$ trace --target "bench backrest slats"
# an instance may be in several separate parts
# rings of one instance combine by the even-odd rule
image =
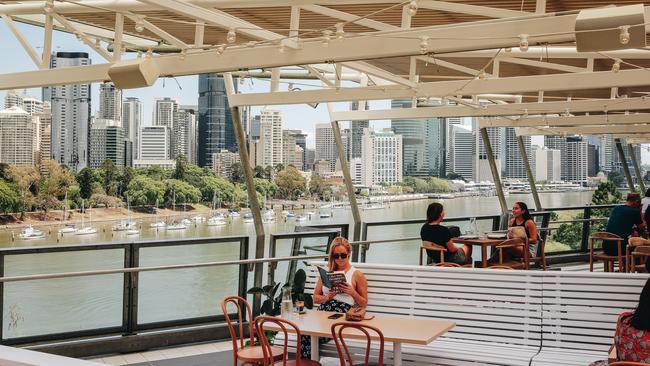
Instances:
[[[510,271],[379,264],[354,264],[365,274],[369,284],[369,313],[388,314],[448,319],[456,322],[456,326],[443,337],[458,340],[478,340],[528,346],[556,347],[580,352],[586,350],[606,352],[612,343],[617,319],[621,312],[632,310],[637,304],[640,293],[649,275],[633,274],[573,272]],[[313,291],[317,277],[316,269],[312,265],[308,271],[307,291]]]

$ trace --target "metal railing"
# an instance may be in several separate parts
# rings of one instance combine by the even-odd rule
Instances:
[[[116,335],[114,334],[129,335],[142,330],[162,329],[175,326],[200,324],[225,320],[222,315],[186,318],[178,318],[165,321],[160,321],[145,323],[138,322],[139,306],[139,272],[144,271],[157,271],[190,268],[198,268],[202,265],[177,265],[155,266],[140,268],[141,249],[148,248],[173,247],[192,245],[215,245],[238,244],[239,259],[244,260],[248,258],[249,246],[249,238],[245,236],[227,236],[227,237],[154,241],[145,241],[129,243],[115,243],[33,247],[0,249],[0,304],[7,305],[5,294],[5,283],[23,281],[31,281],[72,277],[95,276],[124,273],[122,284],[122,318],[120,326],[116,326],[67,332],[51,333],[21,337],[7,338],[4,333],[3,317],[0,317],[0,343],[10,345],[84,337]],[[5,273],[8,268],[7,263],[13,256],[32,255],[45,255],[55,253],[86,252],[103,252],[121,250],[123,268],[103,270],[28,275],[5,277]],[[248,278],[248,272],[245,264],[239,266],[238,277],[238,294],[245,295]],[[233,262],[229,264],[239,264]]]

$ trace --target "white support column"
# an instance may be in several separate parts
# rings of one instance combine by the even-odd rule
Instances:
[[[271,71],[271,78],[270,91],[272,92],[276,92],[279,90],[280,74],[280,68],[273,68]]]
[[[493,62],[492,76],[498,78],[500,74],[500,61],[499,59],[495,59]]]
[[[196,22],[195,28],[194,43],[194,47],[196,48],[200,48],[202,47],[204,43],[205,24],[206,23],[198,21],[200,22]]]
[[[124,15],[121,13],[115,13],[115,33],[113,45],[113,61],[116,62],[121,61],[123,42],[123,37]]]
[[[402,11],[401,28],[406,29],[411,28],[411,18],[412,18],[409,11],[408,5],[406,5],[402,7]]]
[[[44,30],[44,36],[42,58],[42,68],[49,68],[50,65],[52,45],[53,20],[53,18],[50,14],[46,14],[46,20]]]
[[[547,13],[546,12],[546,0],[537,0],[536,3],[536,8],[535,12],[539,14]]]
[[[169,44],[173,46],[177,47],[181,49],[185,49],[189,47],[186,43],[143,18],[142,16],[131,14],[125,15],[134,22],[139,22],[148,30],[156,35]],[[195,25],[195,44],[203,45],[203,26],[200,22]]]
[[[305,65],[302,67],[309,71],[310,74],[316,77],[327,86],[330,87],[334,87],[334,83],[333,83],[323,75],[320,71],[316,69],[313,66]]]
[[[292,6],[291,8],[290,27],[289,33],[289,37],[296,37],[295,41],[299,35],[300,21],[300,7],[296,6]]]
[[[43,69],[43,64],[42,59],[21,32],[17,27],[10,16],[2,14],[1,16],[11,31],[27,53],[34,63],[39,69]]]

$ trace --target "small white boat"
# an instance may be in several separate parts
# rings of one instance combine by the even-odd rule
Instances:
[[[288,219],[292,219],[296,218],[296,217],[295,213],[291,212],[289,212],[285,217]]]
[[[90,235],[95,234],[97,233],[97,229],[93,227],[84,227],[78,230],[77,230],[75,234],[78,235]]]
[[[182,223],[172,223],[174,224],[167,225],[166,228],[168,230],[184,230],[188,227]]]
[[[150,228],[164,228],[166,227],[166,223],[163,221],[156,221],[152,223],[149,224]]]
[[[300,222],[302,221],[306,221],[307,219],[307,217],[302,215],[298,215],[297,217],[296,215],[296,221]]]
[[[329,218],[331,217],[331,213],[323,212],[322,211],[319,215],[320,218]]]
[[[135,228],[133,228],[131,229],[126,230],[126,234],[130,236],[131,235],[139,235],[140,232],[141,231]]]
[[[77,230],[75,226],[69,224],[62,228],[57,232],[60,234],[69,234],[77,232]]]
[[[235,211],[232,211],[229,213],[230,217],[235,218],[240,217],[240,216],[239,212]]]
[[[43,239],[45,236],[43,231],[34,228],[30,225],[29,225],[21,231],[21,234],[19,234],[19,238],[25,240]]]
[[[205,221],[205,217],[204,217],[201,215],[196,215],[191,218],[192,221],[197,223],[201,223]]]
[[[253,215],[250,213],[245,213],[243,217],[243,222],[246,223],[252,223],[254,222]]]
[[[118,223],[112,226],[112,230],[115,231],[126,231],[132,229],[136,227],[136,223],[128,220],[123,220]]]
[[[267,224],[276,222],[275,212],[272,210],[266,210],[263,215],[262,220],[262,222]]]
[[[225,219],[222,215],[217,215],[208,219],[207,224],[209,226],[222,226],[227,224],[227,223]]]
[[[284,216],[288,216],[290,213],[289,211],[285,210],[284,210],[280,213]]]
[[[181,220],[181,223],[187,226],[187,225],[191,225],[193,222],[192,220],[185,218]]]

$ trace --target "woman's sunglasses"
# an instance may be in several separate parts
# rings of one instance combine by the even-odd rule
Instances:
[[[349,256],[348,255],[347,253],[334,253],[333,255],[332,253],[332,258],[335,259],[345,259]]]

